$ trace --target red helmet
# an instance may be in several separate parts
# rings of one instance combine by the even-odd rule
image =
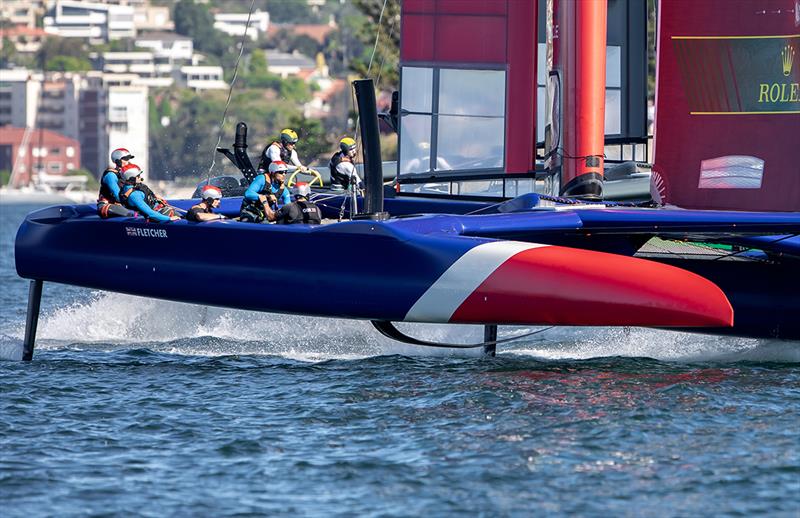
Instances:
[[[294,188],[294,192],[295,196],[300,196],[308,198],[311,192],[309,184],[305,182],[298,182]]]
[[[123,179],[127,182],[136,177],[141,175],[143,172],[139,166],[135,164],[130,163],[122,167],[121,171]]]
[[[223,196],[221,190],[217,187],[213,185],[207,185],[202,188],[201,193],[201,198],[205,201],[210,199],[213,200],[221,200]]]
[[[111,158],[112,162],[119,166],[121,160],[129,160],[135,157],[125,148],[117,148],[111,152]]]
[[[269,164],[269,172],[270,174],[283,172],[284,173],[288,171],[288,167],[286,163],[282,161],[275,161]]]

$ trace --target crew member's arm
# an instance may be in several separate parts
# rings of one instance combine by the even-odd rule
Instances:
[[[120,201],[120,191],[117,174],[105,174],[110,170],[105,170],[103,178],[103,184],[110,190],[114,197],[114,200],[109,200],[119,203]]]
[[[290,205],[285,205],[275,211],[269,210],[267,214],[268,220],[274,222],[283,223],[287,214],[289,214],[290,210],[293,205],[289,204]]]
[[[258,192],[263,190],[266,184],[266,179],[264,175],[258,175],[250,184],[244,194],[244,196],[247,200],[254,201],[263,201],[263,197]]]
[[[133,191],[128,198],[130,204],[134,206],[136,210],[144,215],[149,219],[161,222],[167,222],[173,220],[170,217],[155,211],[148,206],[145,202],[144,195],[141,191]],[[176,217],[175,219],[180,219]]]
[[[290,164],[287,164],[290,173],[294,171],[298,169],[301,171],[306,171],[307,167],[303,165],[300,161],[296,150],[294,148],[291,152],[290,160]]]
[[[205,212],[205,208],[199,205],[195,205],[187,212],[186,217],[187,220],[198,222],[214,221],[223,219],[227,219],[224,215],[220,214],[209,213]]]

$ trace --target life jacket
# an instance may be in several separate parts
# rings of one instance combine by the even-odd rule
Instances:
[[[301,210],[302,218],[302,223],[307,224],[321,224],[321,212],[317,205],[312,202],[301,200],[297,200],[296,203]]]
[[[117,203],[116,196],[112,193],[110,188],[105,184],[104,179],[109,174],[114,174],[121,193],[123,187],[123,183],[120,177],[117,169],[110,168],[105,170],[100,180],[100,188],[98,198],[98,202]]]
[[[198,222],[199,221],[196,216],[196,213],[207,213],[205,214],[213,213],[213,208],[205,203],[204,201],[193,206],[187,211],[186,216],[186,220]]]
[[[297,200],[292,204],[286,206],[280,210],[284,211],[284,218],[277,223],[290,224],[300,223],[309,224],[321,224],[321,211],[314,203],[304,200]],[[296,207],[293,211],[291,205]]]
[[[141,183],[136,185],[124,185],[120,192],[120,196],[121,202],[131,210],[137,210],[136,207],[129,203],[129,198],[133,191],[137,190],[143,193],[145,203],[152,209],[156,210],[156,206],[160,204],[154,193],[145,184]]]
[[[331,179],[331,183],[341,185],[345,189],[349,188],[350,180],[349,175],[345,175],[337,170],[338,165],[344,161],[344,156],[342,152],[337,152],[332,155],[329,163],[329,167]]]
[[[276,141],[268,145],[263,149],[258,167],[258,170],[269,171],[269,166],[272,161],[268,156],[268,151],[271,146],[276,145],[279,147],[281,160],[286,163],[289,164],[291,160],[291,152],[284,147],[281,143]]]
[[[240,210],[241,216],[250,215],[256,222],[260,222],[266,220],[267,216],[264,210],[262,202],[259,200],[250,200],[243,196]],[[260,195],[271,195],[271,184],[269,176],[265,173],[260,173],[265,175],[265,187],[257,193]]]

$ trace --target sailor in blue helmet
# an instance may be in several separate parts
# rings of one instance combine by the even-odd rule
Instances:
[[[146,217],[148,221],[167,222],[181,219],[174,215],[174,209],[168,205],[164,199],[158,196],[143,183],[142,178],[143,171],[137,165],[130,163],[122,168],[122,174],[124,183],[121,189],[120,196],[121,201],[130,209],[137,211]]]
[[[111,160],[113,164],[106,168],[100,178],[100,188],[97,203],[97,211],[101,218],[122,217],[132,216],[132,213],[121,203],[120,196],[120,190],[123,183],[121,175],[121,169],[130,163],[130,160],[135,157],[125,148],[117,148],[111,152]]]

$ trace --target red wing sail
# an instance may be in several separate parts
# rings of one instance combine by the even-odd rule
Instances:
[[[659,1],[659,19],[654,166],[661,184],[657,187],[663,201],[687,208],[736,210],[800,211],[800,17],[798,0],[770,0],[733,2],[728,0],[678,1]]]

